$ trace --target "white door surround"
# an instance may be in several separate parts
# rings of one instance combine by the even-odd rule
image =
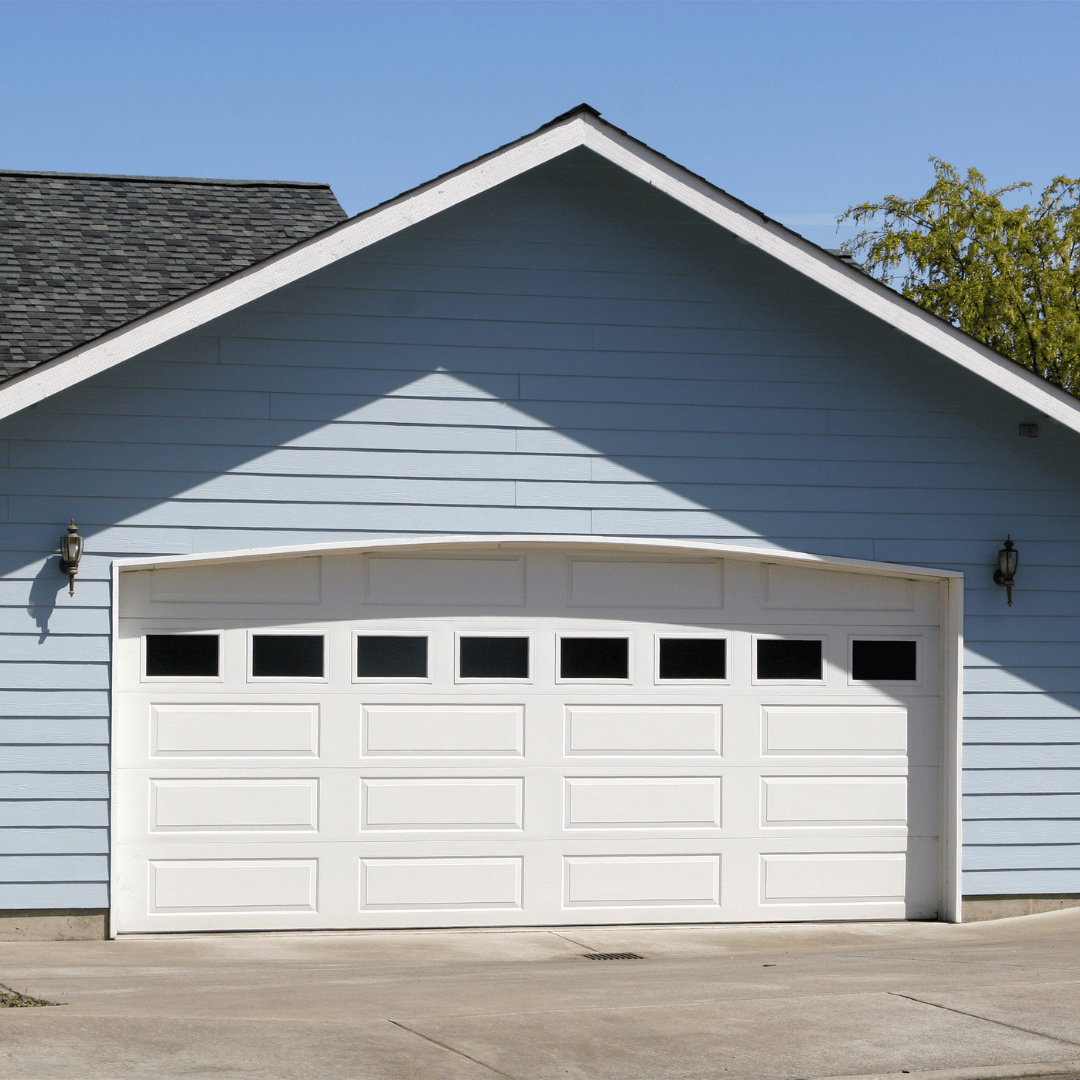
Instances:
[[[320,545],[114,562],[112,932],[893,918],[959,918],[959,718],[962,576],[953,572],[719,544],[580,536],[466,536]]]

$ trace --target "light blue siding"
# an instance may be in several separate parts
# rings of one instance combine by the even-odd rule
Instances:
[[[0,828],[0,855],[87,854],[107,855],[108,851],[108,830],[101,828],[40,828]]]
[[[1069,769],[1080,768],[1080,742],[1058,741],[1051,743],[991,744],[969,744],[964,749],[964,766],[970,770],[985,770],[1012,769],[1027,770],[1052,768]],[[1077,739],[1077,731],[1071,733],[1073,740]]]
[[[621,173],[581,150],[434,218],[0,423],[6,466],[0,502],[0,853],[38,858],[29,877],[0,884],[0,907],[100,907],[108,901],[99,863],[78,859],[102,854],[108,811],[110,565],[113,558],[429,534],[505,532],[692,538],[960,570],[966,575],[966,893],[1080,892],[1080,439]],[[89,538],[74,599],[55,565],[58,538],[73,515]],[[1005,534],[1015,537],[1022,557],[1012,609],[989,577]],[[1039,439],[1018,438],[1017,424],[1039,421]]]
[[[964,869],[974,871],[1015,870],[1073,869],[1080,860],[1080,844],[1074,843],[1048,844],[1022,843],[1015,845],[973,845],[964,851]]]
[[[965,731],[967,746],[965,753],[965,761],[972,760],[969,755],[981,746],[988,744],[1022,744],[1029,743],[1035,746],[1051,743],[1080,743],[1080,722],[1066,719],[1053,720],[1024,718],[1020,720],[984,718],[982,719],[965,719]]]
[[[109,726],[107,717],[0,717],[0,744],[107,744],[109,740]]]
[[[104,664],[66,664],[62,663],[38,664],[0,663],[0,683],[10,691],[21,689],[37,690],[45,677],[51,689],[80,689],[107,690],[109,685],[108,667]]]
[[[1075,793],[1080,787],[1080,770],[1065,768],[1036,768],[1023,766],[1013,769],[1001,769],[985,770],[965,768],[963,776],[963,790],[966,795],[987,795],[999,797],[1015,793],[1021,795]]]
[[[1080,694],[1068,693],[1046,694],[1017,693],[1005,694],[988,694],[969,693],[964,695],[964,706],[965,716],[988,718],[998,717],[1011,718],[1035,717],[1044,718],[1080,718]]]
[[[223,503],[274,502],[325,502],[374,503],[465,506],[474,505],[515,505],[515,481],[494,482],[482,480],[336,476],[323,477],[318,490],[313,490],[308,476],[286,477],[242,474],[215,477],[204,474],[189,474],[179,478],[186,486],[184,503],[212,500]],[[142,498],[168,498],[171,479],[155,473],[132,472],[130,494]],[[105,470],[87,475],[87,490],[78,494],[84,498],[89,494],[99,496],[97,504],[105,514],[116,507],[109,498],[113,474]],[[12,470],[13,497],[40,491],[40,484],[54,479],[47,470]],[[108,602],[108,582],[87,581],[87,602]],[[64,484],[59,472],[50,488],[53,502],[62,497]],[[15,589],[14,583],[0,580],[0,601]],[[20,504],[20,509],[36,508],[38,503]]]
[[[57,881],[47,883],[0,883],[0,910],[41,909],[103,909],[108,907],[108,886],[106,881],[97,882]]]
[[[28,799],[16,801],[0,800],[0,828],[4,829],[25,827],[44,831],[54,827],[67,826],[89,827],[96,826],[109,826],[109,806],[103,795],[91,800],[48,798],[37,801]]]
[[[86,690],[58,690],[50,688],[45,682],[50,670],[48,666],[42,664],[42,687],[26,690],[0,690],[0,714],[12,717],[78,717],[82,716],[93,717],[109,715],[108,694],[102,691]]]
[[[31,744],[27,745],[0,745],[0,772],[56,770],[66,772],[97,772],[108,771],[109,765],[108,747],[104,745],[72,745]]]
[[[38,636],[9,634],[0,635],[0,662],[62,662],[71,663],[94,662],[107,663],[109,659],[109,642],[98,636],[63,635],[51,632],[42,642]]]
[[[990,819],[1016,821],[1027,819],[1080,819],[1080,794],[1037,794],[1009,795],[997,793],[993,794],[967,794],[963,796],[964,820]]]
[[[964,895],[1009,895],[1080,894],[1080,871],[1073,869],[1043,869],[1031,870],[964,871]]]
[[[84,881],[104,881],[108,879],[108,858],[102,855],[0,855],[0,882],[8,883],[21,882]]]
[[[967,820],[964,829],[965,853],[973,852],[978,845],[1016,845],[1075,844],[1079,833],[1074,818],[1051,818],[1042,819],[1034,818],[1007,820],[993,819]]]
[[[0,789],[6,799],[25,799],[92,800],[108,798],[109,792],[108,774],[104,773],[80,772],[38,772],[26,771],[0,773]],[[42,759],[45,763],[48,759],[47,748],[42,747]]]

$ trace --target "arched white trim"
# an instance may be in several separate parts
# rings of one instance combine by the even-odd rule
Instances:
[[[707,553],[734,559],[938,582],[941,586],[941,630],[943,641],[943,714],[941,781],[941,910],[944,921],[961,921],[961,731],[963,675],[963,573],[954,571],[713,542],[585,535],[464,534],[447,536],[426,536],[245,549],[184,555],[115,559],[112,566],[112,615],[113,655],[119,628],[118,619],[120,579],[123,572],[188,565],[212,565],[232,562],[277,560],[306,555],[394,550],[443,552],[491,548],[591,547],[636,554]]]
[[[957,571],[821,555],[779,549],[703,541],[621,537],[590,534],[458,534],[445,536],[425,536],[245,549],[180,555],[116,559],[114,565],[121,570],[147,569],[185,564],[215,564],[241,559],[262,560],[285,558],[299,554],[355,553],[392,548],[408,548],[442,550],[461,547],[564,546],[570,545],[620,547],[630,551],[696,551],[722,554],[727,558],[774,562],[826,569],[833,568],[884,576],[941,580],[964,577]]]

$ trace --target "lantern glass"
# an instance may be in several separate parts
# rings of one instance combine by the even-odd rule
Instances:
[[[83,538],[76,534],[69,534],[62,537],[61,544],[62,557],[64,562],[71,564],[78,563],[81,557],[83,544]]]
[[[1015,575],[1018,564],[1018,552],[1010,546],[999,551],[999,568],[1002,576],[1011,578]]]

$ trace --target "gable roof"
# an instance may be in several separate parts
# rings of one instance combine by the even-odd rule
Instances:
[[[0,417],[6,416],[197,327],[576,148],[589,149],[903,333],[1009,393],[1042,414],[1080,433],[1080,400],[1055,387],[892,290],[844,260],[790,230],[600,118],[599,112],[584,103],[523,137],[379,205],[289,249],[206,286],[91,342],[13,378],[0,387]]]
[[[0,171],[0,378],[11,377],[92,340],[341,222],[346,216],[327,184],[291,183]]]

